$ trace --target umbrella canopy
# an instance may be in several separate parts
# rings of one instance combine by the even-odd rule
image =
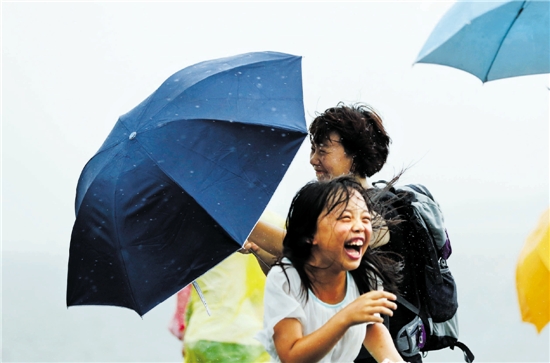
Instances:
[[[550,319],[550,237],[550,209],[547,209],[541,216],[538,226],[528,237],[520,254],[516,270],[516,285],[522,320],[534,324],[539,332],[543,329]]]
[[[510,77],[546,73],[550,73],[550,0],[520,1],[515,0],[501,1],[482,1],[460,0],[449,9],[436,26],[421,50],[415,62],[444,65],[460,69],[472,74],[484,82]]]
[[[142,315],[178,291],[241,247],[265,208],[307,134],[304,114],[301,69],[301,57],[275,52],[257,52],[203,62],[186,68],[169,77],[151,96],[120,118],[99,150],[84,167],[77,186],[75,207],[76,217],[71,237],[67,289],[67,305],[112,305],[130,308]]]

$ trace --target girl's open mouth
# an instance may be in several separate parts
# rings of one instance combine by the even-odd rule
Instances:
[[[365,243],[361,240],[359,239],[355,239],[353,240],[344,244],[344,248],[348,256],[354,259],[357,259],[361,257],[361,251],[364,244]]]

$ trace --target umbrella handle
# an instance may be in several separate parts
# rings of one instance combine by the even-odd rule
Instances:
[[[264,265],[266,266],[269,271],[271,268],[271,266],[262,259],[256,252],[251,249],[249,251],[256,257],[258,261],[259,261]]]
[[[208,315],[209,316],[211,316],[211,314],[206,302],[206,300],[204,296],[200,287],[196,281],[193,281],[192,284],[199,296],[205,308]]]

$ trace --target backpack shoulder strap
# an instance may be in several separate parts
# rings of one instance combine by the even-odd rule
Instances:
[[[398,294],[396,294],[397,300],[395,300],[418,316],[420,316],[420,310],[414,305],[400,295]]]
[[[463,352],[465,362],[470,363],[472,363],[474,361],[475,357],[474,355],[468,347],[463,343],[459,341],[458,341],[449,347],[454,350],[454,347],[456,347],[460,348]]]
[[[410,185],[406,185],[415,191],[422,194],[427,196],[428,197],[433,201],[436,201],[431,193],[424,185],[420,184],[408,184]]]

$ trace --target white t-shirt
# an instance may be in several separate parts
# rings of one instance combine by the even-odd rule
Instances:
[[[284,318],[297,318],[302,326],[304,336],[316,331],[328,321],[334,315],[360,296],[356,283],[348,271],[347,276],[347,289],[345,298],[339,303],[333,305],[322,302],[309,289],[307,303],[305,300],[305,296],[302,292],[301,279],[293,266],[287,265],[285,269],[288,279],[280,266],[274,266],[267,275],[264,298],[264,316],[263,329],[255,336],[264,346],[274,362],[280,362],[273,341],[274,326]],[[357,357],[366,334],[366,322],[351,327],[334,347],[320,362],[352,362]],[[289,259],[284,259],[283,262],[289,263]]]

